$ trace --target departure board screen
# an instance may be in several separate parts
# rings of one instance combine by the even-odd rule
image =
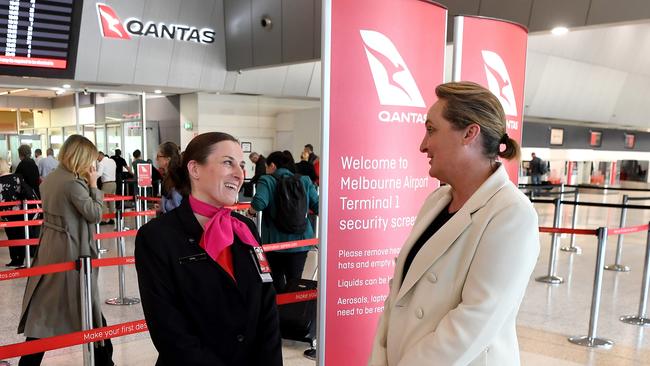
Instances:
[[[78,30],[79,9],[75,8],[75,3],[82,0],[0,0],[0,67],[2,72],[11,68],[17,68],[24,72],[8,72],[15,75],[29,75],[34,73],[23,71],[27,69],[52,69],[62,71],[69,70],[74,61],[72,55],[76,55],[76,41]]]

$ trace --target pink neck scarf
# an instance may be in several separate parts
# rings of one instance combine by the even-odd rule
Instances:
[[[244,243],[253,246],[259,246],[257,241],[246,224],[231,216],[231,210],[224,208],[219,208],[199,200],[190,195],[188,200],[193,211],[197,214],[210,218],[210,220],[205,224],[203,238],[202,242],[205,250],[212,259],[216,261],[223,250],[233,244],[235,234]]]

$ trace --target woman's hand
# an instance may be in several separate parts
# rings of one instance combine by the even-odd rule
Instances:
[[[93,163],[89,168],[87,172],[88,185],[92,188],[97,188],[97,182],[98,176],[96,167]]]

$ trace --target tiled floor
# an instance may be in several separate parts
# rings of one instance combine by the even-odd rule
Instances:
[[[567,337],[573,335],[583,335],[587,334],[594,272],[596,239],[592,237],[578,237],[577,244],[584,250],[582,255],[573,255],[563,252],[558,253],[557,274],[567,280],[564,284],[553,286],[531,280],[519,314],[518,325],[522,365],[547,366],[601,365],[614,366],[650,365],[650,327],[644,328],[620,323],[619,316],[637,313],[646,240],[646,233],[625,235],[623,263],[631,267],[633,271],[626,273],[605,272],[603,277],[602,298],[597,336],[611,339],[616,343],[611,350],[594,350],[574,345],[567,341]],[[0,343],[6,344],[23,341],[15,332],[24,288],[25,279],[0,282]],[[116,339],[114,360],[117,365],[154,365],[156,357],[156,351],[145,333]],[[590,207],[580,207],[578,214],[578,228],[595,228],[599,226],[618,227],[619,210]],[[140,305],[121,307],[105,305],[104,312],[109,324],[141,319],[143,315]],[[81,365],[81,347],[71,348],[47,352],[43,365]],[[284,349],[285,365],[314,365],[313,361],[306,360],[301,354],[307,345],[303,343],[285,342]],[[105,298],[117,296],[117,270],[113,267],[101,269],[100,285]],[[550,234],[541,234],[542,250],[533,278],[546,274],[549,254]],[[628,226],[644,224],[650,221],[650,211],[628,211]],[[622,196],[616,194],[600,195],[587,194],[580,198],[586,201],[619,203]],[[536,205],[540,216],[540,226],[550,226],[553,218],[552,205]],[[126,267],[127,296],[138,296],[137,285],[133,267]],[[617,238],[610,235],[607,250],[607,263],[613,262]],[[564,211],[564,226],[570,226],[572,209],[568,206]],[[7,249],[0,249],[0,263],[8,262]],[[108,256],[115,255],[115,243],[109,240],[105,246],[112,249]],[[127,243],[127,254],[132,253],[134,243],[130,239]],[[562,238],[562,245],[568,244],[569,238]],[[650,205],[650,200],[634,202]],[[17,364],[16,359],[11,359],[12,364]],[[311,274],[311,269],[307,268],[306,272]]]

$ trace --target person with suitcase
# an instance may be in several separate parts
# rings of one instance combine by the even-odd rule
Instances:
[[[309,177],[295,174],[296,169],[293,159],[281,151],[275,151],[266,158],[266,175],[261,176],[257,184],[257,191],[251,202],[251,208],[248,213],[254,216],[258,210],[264,212],[261,234],[262,243],[266,244],[309,239],[315,236],[314,230],[307,217],[309,209],[317,214],[319,201],[318,194],[314,185]],[[301,279],[308,251],[313,247],[309,246],[266,253],[273,273],[274,285],[279,293],[284,292],[289,280]]]

